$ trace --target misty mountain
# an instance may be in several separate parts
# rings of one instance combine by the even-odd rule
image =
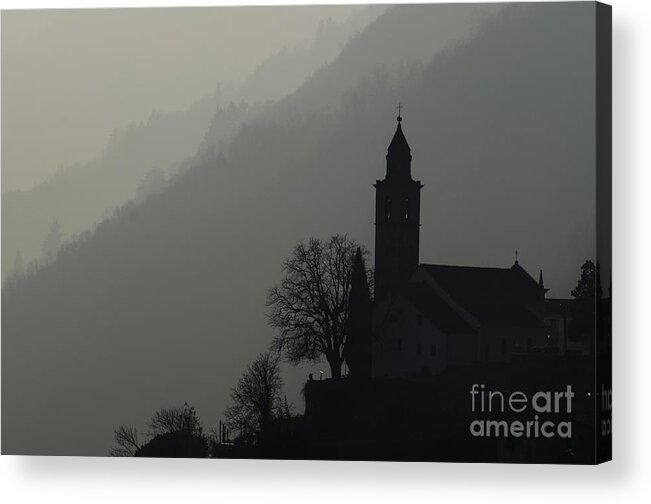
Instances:
[[[434,13],[428,6],[412,6],[408,9],[393,9],[386,15],[380,17],[350,44],[346,46],[330,67],[320,69],[306,84],[297,89],[291,98],[282,102],[282,106],[304,113],[309,110],[317,110],[324,106],[333,108],[341,105],[341,98],[362,80],[370,78],[379,71],[402,68],[416,64],[427,64],[438,52],[475,34],[485,22],[497,15],[504,8],[504,4],[490,4],[479,7],[475,4],[438,4]],[[394,36],[386,36],[392,30]]]
[[[91,232],[64,246],[52,264],[7,284],[2,291],[3,453],[107,454],[114,427],[124,422],[142,425],[156,408],[186,402],[196,405],[205,425],[216,425],[228,403],[229,390],[250,361],[270,344],[273,333],[266,322],[266,291],[280,279],[282,263],[298,240],[344,233],[373,250],[374,181],[384,177],[386,149],[395,130],[396,103],[404,103],[403,128],[413,153],[412,174],[423,182],[421,217],[421,258],[422,262],[501,266],[511,265],[517,247],[522,265],[534,274],[540,266],[554,295],[567,296],[594,241],[594,201],[594,74],[585,62],[594,56],[585,9],[595,9],[592,4],[518,4],[495,13],[495,6],[475,6],[475,13],[487,22],[465,26],[466,37],[450,36],[438,45],[421,46],[449,25],[441,6],[403,6],[388,11],[349,44],[332,64],[316,73],[304,86],[254,119],[244,121],[230,142],[218,149],[206,149],[168,182],[166,189],[138,204],[127,204]],[[285,370],[285,390],[301,412],[300,389],[307,373],[300,369]],[[402,45],[405,37],[417,47]]]
[[[176,163],[195,152],[205,131],[215,116],[216,110],[223,98],[217,93],[198,101],[188,111],[173,113],[158,113],[154,110],[146,121],[131,124],[127,128],[114,131],[101,155],[91,162],[62,169],[50,178],[28,191],[13,191],[2,194],[2,265],[3,279],[12,270],[15,255],[20,252],[26,262],[41,259],[41,245],[53,220],[58,220],[65,238],[84,231],[111,215],[115,207],[134,197],[137,188],[147,172],[154,167],[168,171],[173,169]]]
[[[148,119],[114,131],[103,152],[91,162],[63,168],[44,182],[27,191],[11,191],[2,194],[2,280],[14,270],[17,254],[25,264],[42,258],[42,244],[53,221],[58,219],[65,239],[88,230],[112,214],[113,210],[143,191],[137,189],[148,181],[147,172],[162,170],[168,174],[186,166],[186,160],[195,154],[201,142],[203,149],[213,150],[227,142],[242,122],[256,116],[266,101],[279,99],[292,92],[317,69],[333,59],[349,39],[387,8],[380,6],[372,6],[361,10],[342,23],[337,23],[329,19],[323,21],[313,40],[293,49],[284,49],[259,66],[238,88],[231,85],[218,86],[213,94],[197,100],[188,110],[162,113],[153,111]]]
[[[350,38],[356,36],[368,25],[388,9],[385,5],[369,5],[354,14],[344,22],[338,23],[330,19],[321,20],[312,43],[305,46],[301,46],[291,49],[285,48],[272,57],[258,65],[250,77],[238,88],[233,92],[232,101],[237,102],[242,100],[251,101],[253,96],[257,101],[278,100],[300,87],[309,76],[335,59],[348,43]]]

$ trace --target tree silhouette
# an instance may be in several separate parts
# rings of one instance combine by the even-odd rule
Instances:
[[[348,317],[345,330],[346,334],[345,352],[344,356],[349,368],[352,377],[371,377],[371,353],[372,331],[371,327],[372,307],[368,278],[361,250],[359,247],[355,253],[348,307]]]
[[[114,432],[115,442],[116,446],[110,450],[110,456],[119,457],[135,456],[136,453],[141,447],[138,441],[138,436],[137,429],[130,425],[126,426],[121,424]]]
[[[598,264],[596,265],[590,260],[586,260],[581,269],[581,275],[574,290],[570,291],[575,300],[571,309],[571,319],[569,323],[569,337],[578,341],[585,341],[594,344],[595,332],[596,301],[602,297],[601,284],[599,278],[600,269]]]
[[[203,436],[203,429],[196,413],[196,409],[186,403],[181,407],[163,408],[155,412],[148,425],[148,432],[149,436],[154,437],[163,434],[178,432],[185,432],[194,436]]]
[[[268,352],[259,355],[247,369],[233,389],[231,395],[232,404],[225,411],[226,420],[229,428],[240,433],[240,437],[249,442],[264,442],[274,417],[274,412],[284,413],[285,409],[289,410],[287,403],[281,400],[282,381],[279,368],[279,356]]]
[[[121,425],[114,431],[115,445],[109,452],[111,456],[164,457],[205,457],[208,453],[208,443],[197,415],[195,408],[186,403],[181,407],[163,408],[154,413],[148,425],[147,435],[149,439],[146,443],[140,444],[137,429],[132,426]]]
[[[203,458],[208,456],[208,442],[204,436],[196,436],[184,431],[176,431],[158,435],[140,448],[135,454],[136,457],[153,457],[176,458]]]
[[[324,356],[330,366],[332,378],[340,379],[346,341],[345,329],[348,317],[348,301],[350,292],[355,251],[359,248],[363,258],[369,253],[344,235],[335,235],[326,242],[312,237],[307,244],[300,242],[295,248],[291,257],[283,263],[284,276],[279,284],[269,291],[267,305],[271,307],[270,324],[280,330],[272,345],[275,350],[284,352],[289,361],[295,364],[305,360],[318,361]]]

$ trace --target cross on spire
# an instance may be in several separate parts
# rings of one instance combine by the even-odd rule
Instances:
[[[398,114],[397,121],[400,122],[402,121],[401,112],[401,111],[403,107],[400,102],[397,107],[398,110]]]
[[[518,264],[518,257],[519,253],[517,249],[516,249],[514,253],[515,255],[515,264]]]

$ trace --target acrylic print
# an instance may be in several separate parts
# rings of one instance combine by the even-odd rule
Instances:
[[[590,2],[555,3],[454,4],[3,11],[2,22],[2,454],[594,464],[611,458],[610,327],[610,7]]]

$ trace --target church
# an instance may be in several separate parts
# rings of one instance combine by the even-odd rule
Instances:
[[[419,262],[420,206],[421,182],[411,177],[411,150],[402,128],[402,118],[399,114],[397,128],[388,148],[385,179],[376,181],[375,264],[375,299],[372,317],[372,340],[369,358],[371,377],[392,377],[439,374],[450,366],[469,365],[480,363],[508,363],[528,355],[544,353],[555,353],[557,344],[545,322],[545,289],[541,270],[537,281],[516,260],[512,266],[501,268],[424,264]]]

